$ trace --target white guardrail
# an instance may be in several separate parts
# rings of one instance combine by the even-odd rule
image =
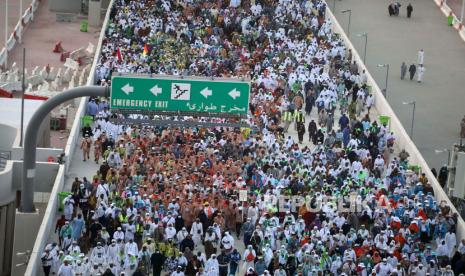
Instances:
[[[421,154],[405,130],[400,121],[381,92],[381,90],[361,59],[357,51],[328,7],[326,10],[326,17],[331,20],[334,32],[339,33],[347,48],[352,50],[354,60],[356,61],[359,66],[360,70],[365,70],[367,76],[368,84],[372,86],[372,91],[375,97],[375,107],[380,115],[385,115],[390,117],[390,128],[395,133],[397,146],[401,149],[405,149],[410,155],[409,162],[416,165],[420,166],[421,170],[427,177],[434,191],[438,204],[443,201],[450,206],[452,212],[459,214],[447,195],[442,188],[432,173],[429,167]],[[459,215],[456,234],[458,242],[465,237],[465,223],[462,217]]]
[[[8,52],[12,51],[13,47],[18,43],[16,42],[21,43],[22,39],[22,35],[23,35],[27,25],[34,20],[34,15],[38,8],[41,0],[33,0],[28,9],[24,12],[22,17],[18,21],[13,32],[10,35],[7,41],[5,47],[0,52],[0,65],[4,64],[6,68]]]
[[[59,204],[58,193],[62,192],[65,182],[65,176],[69,169],[69,165],[71,161],[80,136],[81,122],[81,117],[85,115],[87,98],[82,98],[78,107],[75,118],[65,149],[66,162],[64,165],[60,165],[57,175],[44,216],[39,229],[37,237],[32,250],[27,268],[24,275],[29,276],[39,275],[40,268],[42,267],[41,262],[41,256],[45,247],[48,242],[48,237],[52,232]],[[86,85],[92,85],[94,81],[95,70],[101,50],[102,42],[109,19],[114,0],[111,0],[107,10],[106,16],[103,23],[91,70]]]

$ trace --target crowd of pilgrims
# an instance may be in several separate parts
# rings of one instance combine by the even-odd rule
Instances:
[[[70,193],[63,201],[63,214],[56,223],[57,242],[46,245],[42,256],[43,270],[46,275],[123,275],[221,276],[241,274],[286,276],[303,275],[458,275],[465,271],[465,242],[456,239],[457,217],[444,202],[437,202],[428,179],[409,162],[409,153],[396,147],[395,136],[386,123],[380,123],[371,110],[374,100],[364,71],[360,71],[340,37],[332,31],[332,22],[326,18],[324,1],[315,0],[221,0],[215,1],[175,0],[114,0],[95,75],[101,85],[109,85],[113,73],[143,73],[243,78],[250,79],[252,84],[248,121],[254,128],[203,128],[124,126],[112,124],[107,99],[90,98],[86,113],[94,118],[94,123],[82,128],[84,160],[96,161],[96,172],[74,180]]]

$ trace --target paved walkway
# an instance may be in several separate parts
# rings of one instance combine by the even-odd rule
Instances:
[[[336,0],[336,17],[345,30],[347,30],[348,18],[348,13],[342,14],[341,10],[352,9],[350,37],[358,52],[363,55],[364,43],[364,37],[356,37],[357,33],[368,32],[367,61],[368,68],[380,87],[384,89],[386,68],[378,68],[377,64],[388,63],[392,66],[389,75],[388,94],[387,98],[397,115],[408,132],[411,125],[412,107],[401,103],[405,101],[416,100],[415,128],[413,139],[429,166],[437,169],[447,160],[447,153],[436,154],[434,150],[448,148],[459,140],[460,120],[465,114],[465,44],[460,38],[455,30],[446,25],[446,19],[433,1],[429,0],[397,0],[402,4],[400,17],[389,17],[387,6],[392,1],[386,0],[375,1],[369,0]],[[421,48],[425,49],[425,67],[424,82],[420,84],[415,81],[400,80],[400,66],[403,60],[409,64],[417,62],[417,51]],[[413,15],[411,19],[406,18],[406,7],[410,1],[413,6]],[[328,0],[329,7],[333,9],[333,2]]]

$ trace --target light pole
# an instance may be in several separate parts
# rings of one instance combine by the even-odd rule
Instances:
[[[368,34],[365,32],[357,35],[359,37],[365,37],[364,53],[363,60],[363,61],[366,67],[366,59],[367,43],[367,38]]]
[[[410,136],[410,137],[413,141],[413,135],[414,125],[415,115],[416,101],[411,101],[409,102],[403,102],[404,105],[413,105],[412,116],[411,127]]]
[[[336,4],[336,0],[333,0],[333,15],[335,12]]]
[[[350,31],[351,15],[351,9],[349,9],[341,11],[341,13],[349,13],[349,17],[347,31],[347,36],[350,37]]]
[[[383,92],[385,98],[387,99],[387,91],[388,85],[389,69],[389,64],[378,64],[378,67],[386,67],[386,75],[385,88],[383,90],[384,94]]]

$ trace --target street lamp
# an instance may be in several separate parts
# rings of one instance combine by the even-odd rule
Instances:
[[[410,137],[413,141],[413,135],[414,125],[415,115],[416,101],[411,101],[409,102],[403,102],[404,105],[413,105],[412,118],[411,127],[410,136]]]
[[[385,98],[387,99],[387,92],[388,84],[389,68],[389,64],[378,64],[377,67],[386,67],[386,75],[385,88],[383,90],[384,94],[383,92]]]
[[[349,13],[349,17],[347,31],[347,36],[350,37],[350,31],[351,15],[351,9],[349,9],[341,11],[341,13]]]
[[[365,37],[364,53],[363,60],[363,61],[366,67],[366,59],[367,43],[367,38],[368,34],[365,32],[357,35],[359,37]]]

